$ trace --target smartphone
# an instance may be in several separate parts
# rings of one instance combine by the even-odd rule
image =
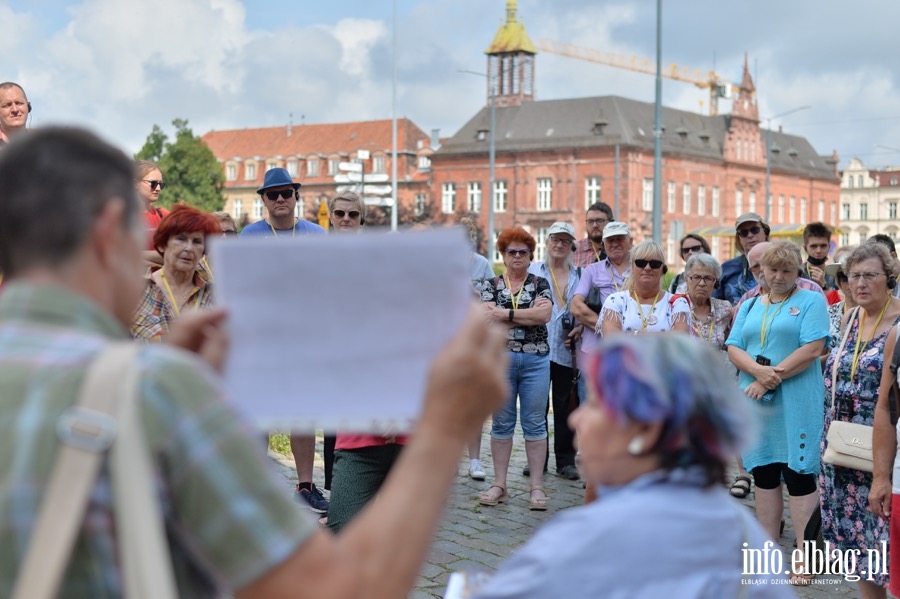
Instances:
[[[771,360],[765,356],[759,355],[757,356],[756,357],[756,362],[761,365],[767,366],[771,366]]]

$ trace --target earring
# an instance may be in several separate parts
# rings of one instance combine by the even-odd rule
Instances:
[[[628,453],[634,456],[638,456],[643,452],[644,446],[644,439],[640,436],[635,436],[629,443],[627,447]]]

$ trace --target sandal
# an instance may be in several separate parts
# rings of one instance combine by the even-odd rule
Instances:
[[[532,486],[529,492],[540,491],[542,495],[541,497],[530,497],[529,502],[529,509],[532,511],[547,511],[547,496],[542,486]]]
[[[735,479],[730,488],[728,493],[737,498],[744,498],[748,496],[751,488],[751,479],[745,475],[738,475]]]
[[[506,501],[508,498],[508,493],[504,487],[497,485],[492,485],[487,492],[482,495],[479,500],[479,504],[486,506],[495,506]],[[490,491],[495,488],[501,489],[501,494],[494,496]]]

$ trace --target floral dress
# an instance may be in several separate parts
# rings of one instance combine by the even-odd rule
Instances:
[[[868,510],[868,496],[873,477],[872,473],[832,465],[823,462],[819,478],[823,539],[843,551],[858,549],[864,557],[868,549],[880,550],[882,541],[888,541],[889,533],[888,523]],[[889,330],[870,340],[859,357],[856,381],[851,380],[851,367],[856,340],[859,332],[859,318],[853,318],[848,338],[842,349],[840,337],[827,360],[825,372],[825,412],[824,429],[826,433],[833,418],[872,426],[883,364],[883,352]],[[832,375],[836,360],[838,370],[833,414],[831,409]],[[883,586],[887,584],[887,576],[873,574],[874,583]],[[821,443],[822,454],[827,447],[827,440],[823,433]]]

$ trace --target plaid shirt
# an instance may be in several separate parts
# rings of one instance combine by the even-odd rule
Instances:
[[[596,262],[602,261],[606,258],[606,254],[602,244],[593,244],[588,237],[575,242],[576,247],[573,258],[573,266],[584,268]]]
[[[161,345],[146,346],[139,354],[140,380],[139,397],[146,437],[154,462],[159,496],[166,524],[178,592],[180,597],[216,597],[246,585],[281,563],[314,533],[317,524],[292,500],[288,489],[274,480],[257,433],[246,427],[224,400],[214,373],[193,355]],[[25,552],[58,449],[55,429],[60,413],[75,403],[89,363],[110,339],[127,339],[127,332],[110,316],[83,297],[62,288],[14,282],[7,285],[0,297],[0,446],[0,595],[7,598]],[[59,594],[63,598],[105,598],[122,596],[109,472],[104,465],[95,484]]]
[[[172,322],[177,316],[165,289],[159,286],[148,273],[145,291],[131,325],[131,333],[133,338],[139,341],[152,342],[159,342],[168,330]],[[184,305],[186,307],[202,309],[213,305],[213,285],[204,280],[198,272],[194,279],[195,286]]]

